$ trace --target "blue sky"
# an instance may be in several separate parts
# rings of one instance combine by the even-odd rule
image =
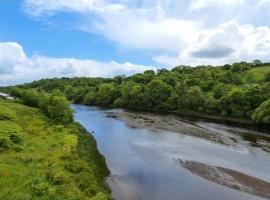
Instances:
[[[115,59],[120,62],[124,62],[128,61],[132,62],[136,62],[143,64],[154,64],[154,62],[148,57],[154,55],[149,51],[141,51],[130,49],[122,49],[117,47],[117,44],[105,39],[99,35],[79,30],[72,27],[81,21],[80,16],[76,13],[61,12],[47,18],[34,18],[23,12],[23,1],[15,0],[4,1],[0,1],[0,42],[11,41],[16,42],[22,45],[26,54],[28,55],[39,54],[54,57],[72,57],[80,59],[89,59],[89,58],[102,61],[110,61]]]
[[[42,78],[69,76],[96,76],[111,77],[117,74],[131,74],[141,72],[147,69],[155,69],[165,67],[169,68],[181,64],[194,66],[204,64],[218,65],[241,61],[250,61],[257,59],[264,61],[269,61],[270,55],[270,0],[131,0],[20,0],[0,0],[0,86],[27,82]]]

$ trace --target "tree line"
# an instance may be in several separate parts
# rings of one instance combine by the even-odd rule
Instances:
[[[22,99],[30,98],[26,96],[34,96],[35,91],[45,91],[51,93],[56,90],[66,96],[69,100],[79,104],[136,109],[156,111],[169,111],[180,112],[191,111],[205,114],[242,119],[246,119],[251,120],[255,123],[270,124],[270,63],[261,63],[257,60],[251,63],[243,62],[216,67],[212,66],[200,66],[196,67],[184,66],[178,66],[170,70],[166,69],[160,69],[156,71],[150,70],[127,77],[123,76],[117,76],[113,78],[63,78],[45,79],[16,87],[10,87],[9,90],[13,95],[18,95],[20,90],[30,90],[31,94],[26,93]],[[56,97],[54,95],[45,98],[45,103],[38,103],[47,115],[54,116],[51,112],[52,107],[44,107],[41,105],[53,104],[63,104],[67,106],[62,97]]]
[[[29,89],[21,89],[17,87],[13,87],[9,89],[10,93],[20,99],[16,101],[19,101],[27,106],[39,108],[46,116],[56,123],[65,125],[69,124],[73,122],[73,112],[71,108],[70,107],[70,103],[62,92],[55,90],[51,93],[47,93],[43,90]]]

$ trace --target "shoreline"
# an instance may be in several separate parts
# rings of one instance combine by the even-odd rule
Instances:
[[[101,176],[103,180],[99,180],[99,184],[104,186],[104,189],[109,193],[107,194],[111,195],[111,189],[107,183],[106,181],[107,179],[111,174],[111,173],[106,162],[104,155],[101,154],[97,146],[97,142],[93,135],[84,128],[79,122],[75,121],[73,124],[76,128],[78,130],[77,134],[78,138],[78,152],[79,156],[89,164],[93,164],[93,160],[96,162],[94,163],[97,167],[95,169],[95,173],[100,176]],[[95,154],[88,154],[88,152],[92,152],[95,151]]]
[[[256,124],[251,121],[252,120],[246,119],[236,119],[238,118],[220,116],[212,114],[212,115],[194,111],[188,110],[169,111],[161,110],[144,109],[140,108],[130,108],[118,107],[108,106],[90,105],[78,103],[76,105],[95,106],[104,109],[121,109],[125,110],[129,112],[143,113],[150,114],[173,115],[177,117],[183,117],[187,119],[190,119],[198,121],[212,122],[222,124],[240,127],[250,129],[254,131],[260,131],[270,135],[270,125],[260,124]]]
[[[156,132],[163,131],[175,132],[178,133],[208,140],[217,143],[235,148],[239,147],[238,141],[240,137],[241,138],[249,143],[250,146],[258,147],[267,152],[270,152],[270,135],[262,133],[245,130],[237,131],[228,131],[231,133],[229,135],[223,133],[218,130],[210,129],[206,127],[196,124],[196,121],[188,120],[186,118],[182,119],[181,117],[174,115],[165,115],[153,113],[145,112],[137,112],[125,110],[124,112],[110,111],[107,112],[107,117],[114,118],[121,120],[131,127],[138,128],[147,128],[152,130]]]

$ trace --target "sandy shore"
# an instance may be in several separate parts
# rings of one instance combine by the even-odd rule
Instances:
[[[223,185],[230,188],[234,189],[254,195],[262,197],[268,199],[270,199],[270,183],[248,175],[229,169],[221,167],[213,166],[197,162],[191,161],[184,161],[178,160],[181,164],[181,165],[192,173],[210,181],[219,184]]]

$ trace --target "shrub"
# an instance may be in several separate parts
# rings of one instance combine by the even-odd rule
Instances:
[[[33,90],[27,90],[22,93],[22,100],[24,104],[30,106],[34,107],[38,107],[39,105],[40,99],[40,95],[37,91],[32,89]]]
[[[252,120],[257,123],[261,123],[268,124],[270,123],[270,99],[265,101],[264,101],[255,111],[252,115]]]
[[[47,116],[53,120],[57,123],[60,123],[67,124],[73,121],[73,112],[70,108],[69,105],[70,107],[69,103],[64,96],[60,96],[52,95],[49,99],[47,105],[47,113],[46,111]]]

